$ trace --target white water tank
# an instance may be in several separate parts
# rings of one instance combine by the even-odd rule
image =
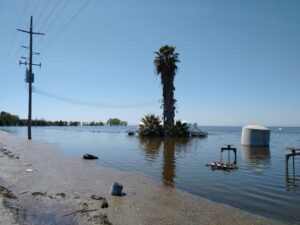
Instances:
[[[264,126],[258,125],[247,125],[242,128],[241,144],[243,145],[250,146],[269,146],[270,136],[270,129]]]

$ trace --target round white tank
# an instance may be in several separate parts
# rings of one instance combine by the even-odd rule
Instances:
[[[243,145],[250,146],[269,146],[270,136],[270,129],[266,127],[259,125],[247,125],[242,128],[241,144]]]

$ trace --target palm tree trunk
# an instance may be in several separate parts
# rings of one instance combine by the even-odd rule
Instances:
[[[165,87],[164,100],[164,126],[165,128],[174,124],[175,109],[174,88],[174,83],[173,85],[174,76],[166,76],[169,78],[166,83]]]

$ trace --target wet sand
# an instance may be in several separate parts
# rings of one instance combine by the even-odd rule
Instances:
[[[55,147],[34,141],[30,141],[16,137],[4,132],[0,131],[0,224],[106,224],[159,224],[163,225],[186,224],[220,225],[233,224],[255,225],[272,224],[289,224],[255,215],[221,204],[215,203],[174,188],[165,186],[144,175],[100,167],[93,162],[63,156]],[[120,182],[124,187],[124,196],[120,197],[109,196],[109,192],[112,182]],[[108,208],[102,208],[103,201],[92,199],[92,195],[107,198]]]

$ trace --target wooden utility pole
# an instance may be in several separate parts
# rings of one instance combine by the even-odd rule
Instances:
[[[32,58],[33,54],[40,54],[38,53],[33,53],[32,48],[33,50],[33,35],[45,35],[42,33],[33,32],[33,18],[31,15],[30,24],[30,31],[19,29],[16,30],[27,33],[30,35],[29,48],[29,64],[27,61],[23,62],[20,61],[19,64],[24,64],[25,66],[29,65],[29,69],[27,70],[26,68],[26,82],[29,83],[29,95],[28,114],[28,140],[31,140],[31,132],[32,112],[32,84],[34,81],[34,75],[32,72],[32,66],[40,66],[41,68],[41,63],[39,64],[33,64],[32,62]],[[26,46],[21,46],[24,47]]]

